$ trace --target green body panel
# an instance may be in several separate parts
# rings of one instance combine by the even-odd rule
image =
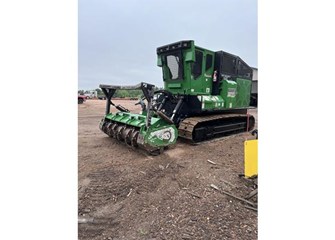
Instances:
[[[224,109],[224,99],[220,96],[213,96],[203,95],[198,97],[201,102],[202,106],[202,110],[219,110]]]
[[[112,113],[110,113],[104,117],[106,118],[113,121],[125,124],[132,126],[142,128],[140,127],[145,126],[146,120],[146,116],[141,114],[136,114],[125,112],[118,112],[114,114]],[[155,123],[155,122],[161,120],[158,118],[152,118],[152,122]]]
[[[237,78],[236,81],[237,85],[236,102],[236,108],[245,108],[249,107],[250,102],[251,86],[252,82],[250,80],[240,79],[242,78]]]
[[[180,83],[168,83],[168,88],[171,89],[181,89],[182,88],[182,84]]]
[[[236,98],[237,88],[237,84],[235,81],[227,80],[223,80],[222,83],[222,88],[221,95],[224,100],[225,104],[224,103],[224,108],[235,108],[236,106]]]

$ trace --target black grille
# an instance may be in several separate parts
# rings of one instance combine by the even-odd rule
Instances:
[[[219,51],[215,53],[215,70],[218,70],[220,79],[222,75],[227,75],[233,77],[241,77],[249,79],[252,79],[252,68],[247,65],[241,58],[235,55],[226,52],[220,51]]]

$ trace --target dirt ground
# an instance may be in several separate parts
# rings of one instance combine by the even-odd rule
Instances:
[[[78,234],[80,240],[127,239],[229,239],[249,240],[257,239],[257,212],[246,208],[247,204],[213,189],[209,185],[214,184],[222,190],[244,198],[256,187],[256,181],[238,177],[243,172],[244,150],[244,140],[255,138],[248,133],[241,134],[203,143],[199,145],[192,145],[179,139],[176,145],[158,156],[151,156],[142,151],[135,151],[124,144],[110,138],[99,130],[98,125],[105,112],[105,100],[88,100],[83,104],[78,104],[78,186]],[[122,105],[135,112],[139,112],[139,107],[134,105],[135,101],[118,100],[114,102]],[[256,118],[257,127],[257,109],[248,111]],[[257,196],[249,200],[257,204]],[[216,165],[211,164],[207,160],[214,161]],[[112,112],[116,110],[111,106]]]

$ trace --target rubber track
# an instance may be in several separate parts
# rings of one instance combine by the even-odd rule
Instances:
[[[235,118],[242,117],[247,119],[249,117],[250,124],[249,127],[249,131],[253,129],[255,121],[254,117],[252,115],[244,114],[218,114],[214,115],[202,116],[196,117],[192,117],[184,119],[180,124],[178,129],[179,131],[179,137],[180,137],[184,138],[193,142],[198,142],[193,139],[193,133],[199,123],[202,123],[214,121],[222,119],[223,120],[227,120],[230,118]],[[205,139],[203,140],[207,140],[209,139]],[[242,132],[244,131],[239,131]]]

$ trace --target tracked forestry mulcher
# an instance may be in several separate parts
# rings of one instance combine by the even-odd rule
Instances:
[[[250,100],[252,69],[239,57],[223,51],[214,52],[194,45],[194,41],[188,40],[174,43],[157,48],[157,65],[162,68],[164,85],[164,90],[156,90],[154,85],[143,82],[135,86],[125,86],[99,85],[106,97],[106,113],[100,123],[100,129],[109,136],[121,141],[134,148],[140,147],[153,154],[159,154],[167,147],[175,143],[178,137],[184,138],[194,143],[233,134],[252,130],[255,123],[255,118],[247,113]],[[131,113],[125,108],[112,102],[113,95],[117,89],[142,89],[144,97],[137,103],[141,105],[142,110],[139,114]],[[114,113],[109,112],[111,105],[120,111]]]

